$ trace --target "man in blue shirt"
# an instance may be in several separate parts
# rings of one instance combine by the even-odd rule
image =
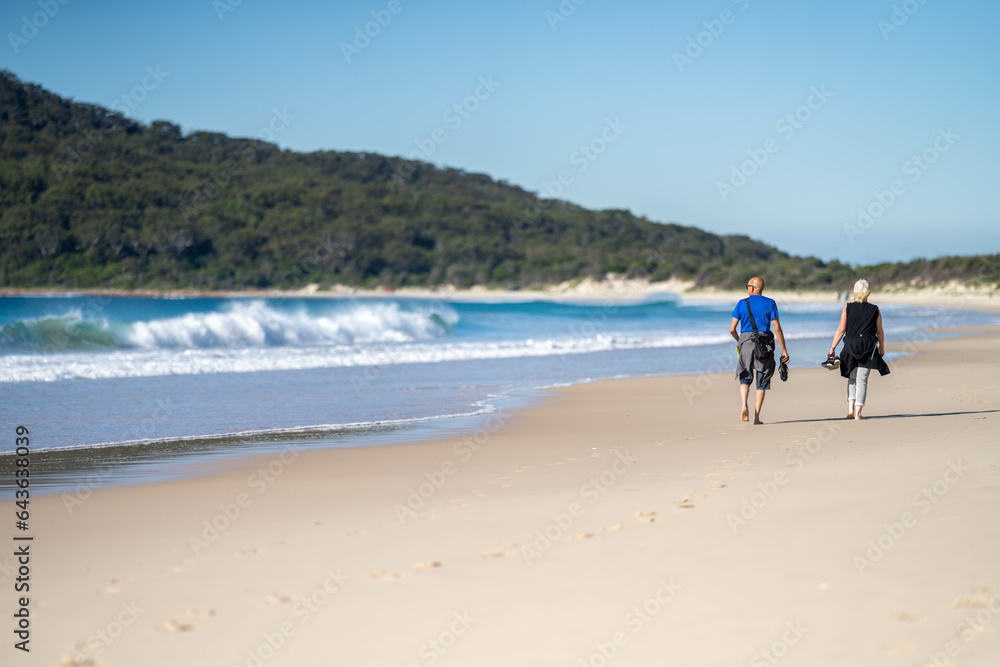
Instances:
[[[762,363],[754,354],[755,343],[752,339],[754,330],[747,307],[747,298],[738,302],[733,312],[730,333],[737,342],[738,355],[737,374],[740,384],[742,408],[741,413],[741,421],[749,421],[748,401],[750,385],[756,376],[756,387],[754,425],[762,424],[760,416],[766,390],[770,388],[770,382],[775,366],[773,357],[766,363]],[[774,300],[763,296],[764,280],[759,277],[754,277],[747,283],[748,299],[758,332],[772,332],[780,345],[783,353],[780,360],[787,365],[789,357],[782,329],[779,322],[777,305]]]

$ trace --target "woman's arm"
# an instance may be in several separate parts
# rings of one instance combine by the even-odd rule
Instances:
[[[879,356],[884,356],[885,352],[884,336],[881,313],[879,310],[876,322],[876,331],[878,342],[878,352]]]
[[[830,349],[830,354],[832,355],[836,347],[845,334],[846,330],[847,306],[845,305],[842,312],[838,328],[833,339],[833,342]]]

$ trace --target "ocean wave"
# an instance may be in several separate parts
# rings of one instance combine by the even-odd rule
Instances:
[[[274,308],[262,301],[232,304],[219,311],[186,313],[182,315],[145,321],[120,322],[103,319],[88,319],[78,310],[55,316],[17,321],[0,327],[0,347],[48,352],[112,349],[203,349],[383,343],[396,343],[432,339],[447,335],[459,320],[455,310],[445,307],[403,307],[397,302],[348,304],[319,314],[303,309],[290,312]]]

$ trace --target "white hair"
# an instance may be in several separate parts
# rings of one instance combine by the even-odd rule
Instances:
[[[865,302],[871,293],[871,289],[867,280],[863,279],[859,279],[855,284],[853,290],[856,302]]]

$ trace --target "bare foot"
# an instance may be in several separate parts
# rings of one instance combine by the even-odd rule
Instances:
[[[855,415],[854,416],[854,412],[849,412],[846,418],[849,419],[854,419]]]
[[[741,421],[746,422],[750,421],[749,420],[749,412],[748,408],[744,407],[742,410],[741,415]]]
[[[759,416],[755,415],[753,425],[763,425],[763,423],[759,418]]]
[[[867,418],[863,416],[859,413],[854,418],[854,420],[858,421],[862,420],[867,419]]]

